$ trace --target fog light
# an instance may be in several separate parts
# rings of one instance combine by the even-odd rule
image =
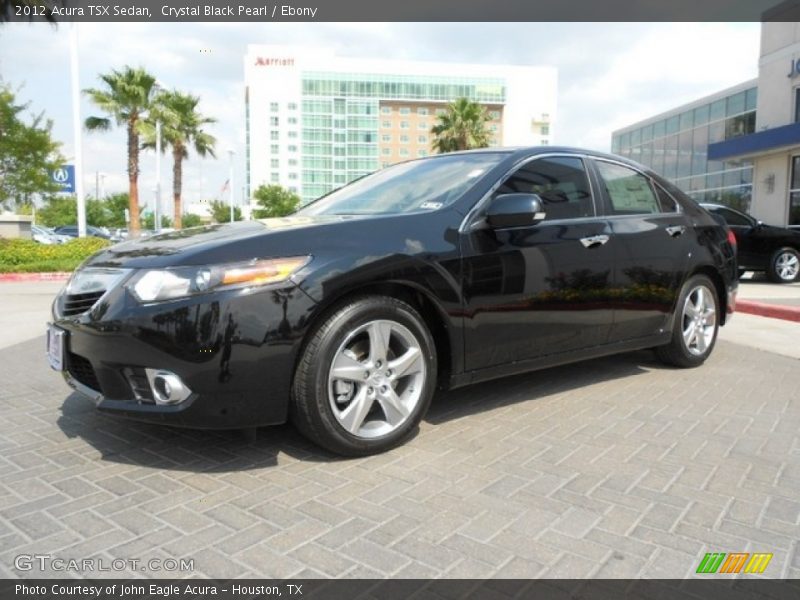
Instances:
[[[167,405],[173,405],[181,402],[187,399],[191,394],[191,390],[184,384],[179,376],[169,371],[156,369],[145,369],[145,370],[156,404]]]

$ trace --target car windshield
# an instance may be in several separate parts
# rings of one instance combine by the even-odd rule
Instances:
[[[453,203],[484,174],[504,159],[506,154],[499,152],[488,152],[471,154],[457,154],[406,162],[383,169],[357,180],[346,186],[332,192],[300,210],[297,214],[306,215],[365,215],[396,214],[435,210]]]

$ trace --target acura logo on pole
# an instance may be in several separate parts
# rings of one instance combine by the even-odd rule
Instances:
[[[65,193],[75,193],[75,172],[74,165],[63,165],[65,166],[53,169],[50,173],[51,180],[60,187],[60,192]]]

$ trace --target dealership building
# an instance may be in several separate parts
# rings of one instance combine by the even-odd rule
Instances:
[[[299,194],[304,203],[385,165],[432,154],[431,128],[436,122],[436,117],[448,103],[462,96],[486,106],[494,145],[547,145],[554,140],[556,116],[557,70],[551,67],[427,62],[337,57],[330,48],[251,44],[245,57],[247,170],[246,175],[246,197],[261,184],[278,184]]]
[[[612,135],[612,151],[647,165],[673,182],[698,201],[722,203],[747,211],[765,222],[780,225],[800,225],[800,24],[793,22],[764,22],[762,26],[758,77],[754,79],[616,131]]]

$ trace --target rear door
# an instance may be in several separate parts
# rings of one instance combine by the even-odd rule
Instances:
[[[606,213],[615,242],[614,294],[616,298],[613,326],[608,341],[615,342],[652,336],[664,331],[686,275],[691,251],[696,246],[695,233],[690,220],[681,210],[679,204],[656,182],[646,174],[627,165],[603,159],[594,159],[594,165]]]

